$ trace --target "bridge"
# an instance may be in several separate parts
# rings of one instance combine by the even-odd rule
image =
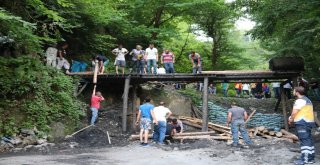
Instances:
[[[133,98],[133,102],[135,102],[137,98],[136,93],[137,85],[152,81],[160,82],[187,83],[199,82],[203,82],[203,105],[202,110],[203,114],[202,123],[202,131],[207,131],[209,119],[208,118],[208,85],[209,81],[214,83],[225,82],[239,82],[243,83],[258,82],[283,82],[287,80],[293,81],[293,85],[297,87],[297,77],[301,76],[301,71],[273,71],[269,70],[251,71],[241,71],[238,70],[234,71],[230,70],[228,71],[204,71],[200,74],[181,73],[169,74],[160,74],[156,75],[146,74],[131,74],[119,75],[107,73],[103,74],[94,74],[94,72],[82,72],[70,73],[67,75],[73,76],[77,76],[90,82],[96,83],[97,81],[102,82],[109,82],[116,83],[120,85],[124,84],[123,101],[122,124],[122,129],[125,133],[127,130],[128,98],[130,85],[133,87]],[[283,91],[283,87],[281,84],[281,96],[279,99],[276,107],[278,107],[281,100],[284,119],[285,129],[288,130],[287,119],[286,102],[286,97]],[[138,105],[133,104],[132,109],[136,109]],[[133,117],[133,123],[135,123],[135,117]],[[135,110],[132,115],[136,116]]]

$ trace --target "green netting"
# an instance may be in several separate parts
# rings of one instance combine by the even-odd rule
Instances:
[[[248,127],[254,127],[263,126],[267,128],[268,129],[283,128],[284,126],[284,122],[283,115],[277,114],[265,114],[256,112],[251,118],[249,122],[247,124]],[[227,115],[228,109],[222,107],[217,105],[212,102],[209,101],[208,104],[209,116],[209,120],[214,123],[221,124],[226,124],[227,119]],[[198,109],[202,109],[202,103],[198,104]]]

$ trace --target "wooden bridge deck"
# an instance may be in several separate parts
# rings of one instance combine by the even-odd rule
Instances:
[[[160,81],[181,82],[196,82],[203,81],[205,77],[208,77],[209,81],[221,82],[226,80],[229,82],[235,82],[240,80],[243,82],[263,82],[282,81],[286,79],[291,79],[300,75],[300,72],[290,71],[283,72],[279,71],[265,71],[204,71],[200,74],[182,73],[150,75],[152,74],[133,74],[117,75],[113,73],[98,74],[98,81],[105,81],[107,80],[113,82],[124,82],[126,78],[130,77],[130,84],[144,83],[150,81]],[[77,72],[75,73],[70,73],[67,75],[74,76],[79,76],[84,79],[89,80],[93,80],[93,72]]]

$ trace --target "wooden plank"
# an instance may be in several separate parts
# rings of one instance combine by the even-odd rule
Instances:
[[[202,131],[204,132],[208,131],[208,77],[205,77],[204,79],[203,96],[202,110],[203,114],[202,123]]]
[[[70,135],[68,135],[64,138],[69,138],[79,133],[80,132],[81,132],[90,127],[94,125],[90,125],[88,126],[87,126],[75,132]]]
[[[269,131],[269,135],[274,136],[275,136],[275,133],[277,132],[273,131]]]
[[[86,81],[85,83],[79,91],[80,92],[75,92],[74,96],[77,97],[79,96],[89,83]],[[76,87],[76,89],[77,89],[77,88]]]
[[[182,120],[187,120],[195,123],[199,123],[202,124],[202,120],[200,119],[190,117],[184,116],[179,116],[179,119]],[[221,128],[227,130],[231,130],[231,129],[230,127],[222,126],[224,125],[215,124],[211,122],[208,122],[208,126],[211,125],[211,126]]]
[[[260,130],[261,132],[266,129],[265,128],[264,126],[261,126],[257,127],[259,132]]]
[[[276,132],[275,136],[276,134],[276,137],[280,137],[279,138],[283,136],[284,135],[280,132]]]
[[[245,122],[246,125],[248,121],[249,122],[252,116],[255,114],[256,110],[255,108],[251,114],[250,114],[248,118]]]
[[[135,122],[136,124],[136,117],[137,103],[136,105],[137,97],[137,85],[134,85],[132,91],[132,96],[133,94],[132,99],[132,114],[133,114],[132,118],[133,116],[132,121],[132,128],[134,131],[136,127]]]
[[[97,62],[95,62],[95,67],[93,79],[93,83],[96,84],[97,82],[97,78],[99,70],[98,67],[99,67]]]
[[[192,140],[201,139],[205,139],[220,140],[231,140],[232,138],[233,137],[223,136],[215,136],[204,135],[200,136],[174,136],[173,139],[176,139],[181,140],[179,139],[188,140]]]
[[[122,131],[125,132],[127,131],[127,120],[128,104],[128,97],[130,82],[130,77],[126,77],[125,82],[124,88],[123,99],[123,106],[122,121]]]
[[[176,134],[176,135],[172,137],[176,137],[191,136],[197,136],[206,135],[210,135],[216,132],[213,131],[209,131],[211,132],[188,132]],[[137,140],[141,137],[138,135],[131,135],[129,139],[132,140]],[[150,134],[149,133],[148,138],[152,138],[152,134]]]
[[[186,136],[201,135],[210,135],[216,133],[215,131],[210,131],[206,132],[190,132],[178,133],[175,135],[173,136]]]
[[[284,120],[285,130],[288,131],[289,129],[287,117],[286,102],[286,97],[284,91],[283,85],[282,84],[280,88],[281,96],[282,107]]]
[[[283,129],[281,129],[281,131],[287,139],[289,137],[292,139],[298,141],[299,140],[297,136],[296,135],[289,132]]]

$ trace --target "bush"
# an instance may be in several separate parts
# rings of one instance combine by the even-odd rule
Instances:
[[[0,75],[1,79],[0,84],[0,113],[2,113],[0,127],[0,135],[11,135],[21,128],[32,128],[36,127],[38,130],[48,132],[50,129],[49,125],[53,122],[58,121],[62,122],[65,121],[71,122],[75,124],[78,123],[80,117],[83,113],[83,103],[79,101],[73,96],[74,88],[72,78],[55,69],[44,66],[39,59],[27,56],[21,56],[17,58],[8,58],[0,57]]]

